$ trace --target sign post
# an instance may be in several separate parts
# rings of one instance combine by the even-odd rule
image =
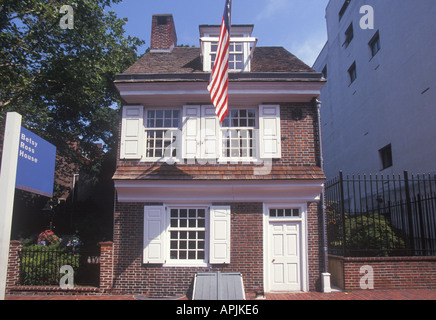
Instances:
[[[17,113],[12,112],[7,113],[4,138],[0,178],[0,259],[0,300],[4,300],[5,296],[7,273],[9,252],[11,229],[15,190],[19,143],[21,127],[21,121],[22,117]]]
[[[25,128],[21,127],[22,116],[17,113],[13,112],[7,112],[1,168],[0,177],[0,285],[0,300],[4,300],[5,296],[10,241],[14,199],[15,193],[15,188],[52,198],[53,194],[53,187],[56,156],[56,147],[46,141]]]

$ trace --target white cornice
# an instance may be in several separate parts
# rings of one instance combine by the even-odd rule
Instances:
[[[135,180],[131,181],[121,180],[116,180],[115,185],[119,202],[164,202],[168,203],[175,202],[179,203],[192,202],[200,203],[221,202],[287,202],[285,203],[319,201],[322,189],[323,181],[319,180],[301,181],[165,181],[161,180],[157,181]]]

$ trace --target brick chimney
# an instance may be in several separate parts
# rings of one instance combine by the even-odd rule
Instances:
[[[152,26],[150,52],[171,52],[173,48],[177,46],[177,38],[174,21],[172,14],[156,14],[152,16]]]

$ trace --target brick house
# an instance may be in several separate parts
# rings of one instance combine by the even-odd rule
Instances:
[[[215,55],[219,26],[200,25],[200,47],[178,47],[173,15],[152,15],[151,49],[116,79],[115,84],[123,100],[117,167],[113,178],[117,195],[114,222],[114,258],[112,291],[120,293],[148,294],[152,296],[170,296],[191,293],[196,272],[242,272],[246,293],[318,290],[321,285],[321,276],[324,266],[322,248],[322,213],[319,209],[320,196],[325,178],[321,166],[317,99],[324,84],[321,76],[282,47],[256,47],[257,39],[252,37],[253,25],[232,25],[229,66],[231,70],[229,87],[230,113],[221,125],[211,104],[207,86]]]

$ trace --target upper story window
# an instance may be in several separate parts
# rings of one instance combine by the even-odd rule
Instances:
[[[223,122],[221,127],[222,139],[222,157],[227,158],[253,158],[256,154],[255,136],[256,120],[256,110],[252,109],[239,109],[235,110],[230,110],[229,114]]]
[[[241,43],[230,43],[229,54],[229,70],[234,71],[243,71],[244,69],[244,53],[243,46],[245,46]],[[216,53],[218,45],[217,41],[212,43],[211,44],[211,65],[210,69],[212,70],[216,59]]]
[[[125,106],[123,110],[120,151],[120,159],[134,159],[153,162],[160,161],[180,162],[185,160],[230,161],[253,161],[273,159],[281,158],[280,105],[262,105],[250,108],[231,108],[225,120],[220,124],[216,115],[214,107],[210,105],[187,105],[180,108],[146,108],[140,106]]]
[[[146,124],[145,128],[146,134],[146,158],[153,159],[158,159],[164,157],[178,157],[177,150],[175,143],[177,139],[177,136],[180,123],[180,111],[170,109],[160,110],[151,109],[153,110],[147,110],[146,115]]]
[[[357,76],[356,62],[354,62],[350,67],[348,70],[348,72],[350,80],[350,84],[352,83],[356,80]]]
[[[253,29],[253,25],[237,25],[231,27],[231,34],[229,52],[229,70],[232,72],[249,72],[251,68],[251,57],[255,46],[257,42],[256,38],[250,37]],[[219,37],[219,26],[212,26],[206,25],[204,26],[200,26],[200,38],[203,66],[203,71],[208,72],[212,71],[215,60]]]
[[[339,21],[341,20],[347,9],[351,1],[352,0],[345,0],[345,1],[339,12]]]
[[[344,45],[346,48],[350,44],[354,37],[354,35],[353,24],[351,23],[345,32],[345,38]]]

